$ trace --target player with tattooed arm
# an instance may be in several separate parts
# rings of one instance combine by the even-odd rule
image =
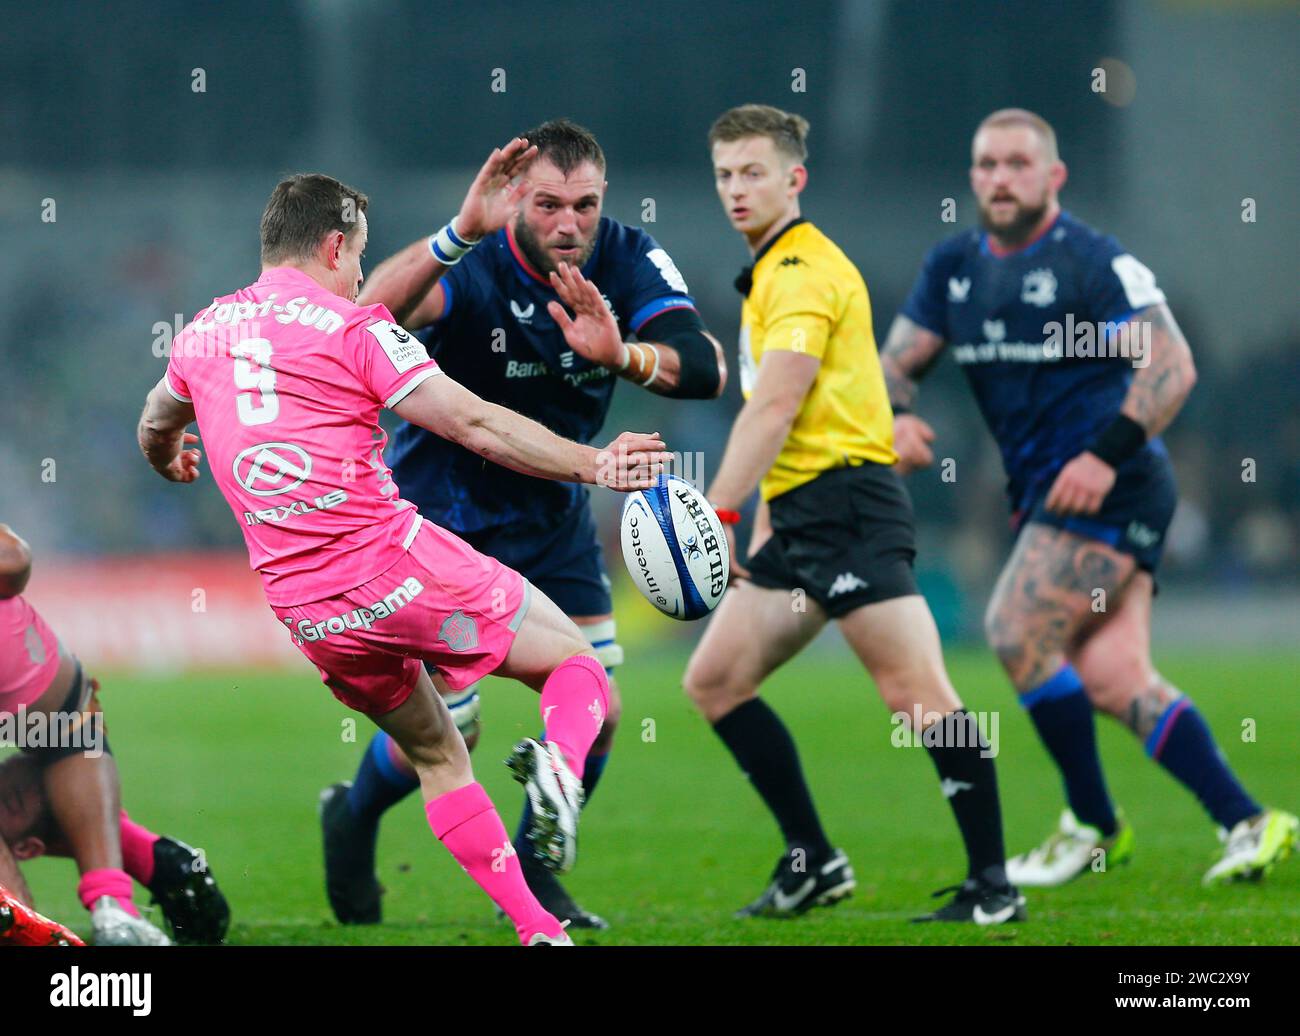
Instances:
[[[1099,848],[1112,866],[1133,853],[1134,833],[1108,794],[1095,739],[1093,710],[1108,713],[1130,728],[1150,756],[1192,792],[1222,829],[1223,855],[1205,874],[1205,883],[1262,876],[1290,852],[1300,825],[1295,815],[1261,806],[1236,779],[1194,704],[1155,669],[1149,650],[1154,579],[1177,498],[1171,463],[1159,434],[1173,421],[1197,379],[1190,351],[1150,270],[1119,245],[1062,210],[1057,197],[1068,176],[1051,126],[1032,112],[1007,108],[985,118],[974,136],[971,178],[984,229],[964,232],[934,247],[888,336],[882,358],[895,418],[895,443],[903,469],[930,465],[934,432],[912,412],[917,382],[947,344],[966,375],[1003,458],[1017,542],[996,586],[985,617],[986,634],[1063,778],[1068,807],[1044,844],[1007,862],[1008,879],[1023,886],[1057,886],[1089,869]]]

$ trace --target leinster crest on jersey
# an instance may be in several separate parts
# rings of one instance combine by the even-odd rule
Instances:
[[[1021,297],[1021,302],[1040,307],[1047,307],[1055,302],[1057,289],[1057,279],[1050,268],[1042,268],[1029,271],[1024,276]]]

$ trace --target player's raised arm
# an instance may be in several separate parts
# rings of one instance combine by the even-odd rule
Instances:
[[[880,356],[891,406],[895,412],[894,445],[899,457],[897,467],[901,473],[929,466],[933,461],[933,453],[929,445],[935,438],[932,428],[924,421],[909,411],[917,395],[918,382],[938,358],[945,345],[943,338],[900,313],[894,320]]]
[[[578,354],[657,394],[679,398],[717,398],[726,386],[726,366],[721,345],[706,329],[694,309],[673,309],[653,318],[638,332],[639,342],[625,343],[614,318],[596,286],[571,265],[562,262],[549,276],[552,286],[564,304],[548,302],[548,310],[560,328],[568,345]]]
[[[28,581],[31,572],[32,556],[30,548],[24,540],[6,524],[0,522],[0,599],[10,598],[22,593]]]
[[[567,440],[527,417],[483,399],[446,376],[427,379],[392,408],[402,418],[459,444],[492,462],[532,476],[555,480],[603,485],[620,492],[650,487],[671,457],[658,434],[623,433],[603,450]]]
[[[185,432],[185,428],[196,419],[192,403],[179,400],[168,388],[164,377],[149,393],[137,430],[137,436],[140,448],[154,470],[170,481],[193,483],[199,476],[200,450],[184,448],[199,440],[196,434]]]
[[[515,213],[530,184],[521,175],[538,151],[522,138],[514,138],[504,148],[494,149],[471,184],[457,217],[430,237],[421,238],[378,265],[368,279],[358,300],[362,306],[381,302],[390,310],[397,322],[413,330],[427,326],[441,317],[445,302],[444,292],[436,283],[445,271],[458,262],[482,237],[503,227]]]

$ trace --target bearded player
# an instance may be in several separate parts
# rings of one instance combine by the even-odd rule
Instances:
[[[120,783],[116,763],[106,741],[97,683],[23,595],[33,569],[30,546],[8,526],[0,523],[0,720],[17,730],[38,729],[49,732],[38,738],[24,738],[18,745],[37,764],[42,792],[52,817],[66,836],[66,853],[75,859],[79,873],[77,895],[90,914],[96,945],[168,945],[165,934],[141,916],[133,901],[132,877],[124,868],[120,823]],[[0,883],[30,904],[30,897],[7,846],[0,857]]]
[[[743,297],[739,369],[745,398],[707,496],[725,524],[736,583],[728,590],[689,662],[684,681],[686,692],[733,756],[778,823],[786,847],[766,890],[738,916],[790,916],[846,898],[857,885],[846,855],[831,844],[816,811],[791,733],[758,693],[764,678],[794,657],[833,619],[896,716],[924,715],[925,729],[914,731],[928,750],[966,847],[967,875],[948,904],[917,920],[996,924],[1024,918],[1024,899],[1007,881],[994,759],[971,714],[964,709],[946,673],[937,628],[913,577],[914,539],[911,502],[893,467],[892,420],[874,340],[868,291],[856,267],[828,237],[800,215],[800,196],[807,182],[805,119],[765,105],[743,105],[719,116],[709,133],[716,189],[731,224],[744,238],[754,261],[736,282]],[[757,487],[762,500],[746,569],[738,564],[731,523]]]
[[[230,910],[203,856],[181,841],[154,833],[136,822],[123,809],[119,816],[119,840],[122,848],[123,870],[151,893],[161,910],[174,939],[179,944],[220,943],[224,938],[229,924]],[[42,856],[73,857],[71,845],[51,811],[45,794],[39,760],[20,752],[0,761],[0,884],[7,884],[27,905],[33,902],[17,866]],[[7,851],[10,863],[4,863]]]
[[[1193,703],[1154,668],[1149,649],[1155,574],[1177,498],[1172,470],[1160,434],[1176,416],[1197,378],[1189,349],[1151,272],[1117,243],[1061,210],[1058,195],[1067,178],[1051,125],[1027,110],[1005,109],[987,116],[974,135],[971,180],[984,230],[963,232],[933,248],[889,335],[882,358],[896,416],[895,437],[903,465],[913,469],[931,464],[933,430],[911,412],[917,381],[950,342],[1002,454],[1017,541],[996,585],[984,622],[987,637],[1062,776],[1068,807],[1044,844],[1007,862],[1010,880],[1025,886],[1056,886],[1090,869],[1101,849],[1109,866],[1126,861],[1133,852],[1134,833],[1108,793],[1095,740],[1094,709],[1112,715],[1130,729],[1150,756],[1191,792],[1225,833],[1222,857],[1205,873],[1205,883],[1260,876],[1288,853],[1300,825],[1294,815],[1260,806],[1238,782]],[[1079,336],[1077,349],[1062,337],[1063,329],[1088,327],[1112,355],[1102,357]]]
[[[137,433],[149,464],[168,480],[189,483],[198,477],[200,456],[186,427],[197,420],[220,488],[240,524],[271,608],[336,697],[391,735],[418,773],[431,830],[513,923],[523,945],[571,945],[560,922],[529,891],[496,809],[473,776],[465,744],[422,663],[431,661],[454,690],[495,671],[540,691],[548,738],[518,744],[510,764],[534,803],[533,839],[556,869],[573,864],[584,761],[608,710],[608,681],[589,644],[557,607],[519,575],[428,520],[399,494],[381,457],[386,436],[376,420],[382,406],[491,460],[532,475],[628,489],[651,484],[668,457],[658,437],[625,432],[604,452],[574,443],[509,410],[484,401],[448,376],[381,305],[356,305],[367,233],[366,196],[325,175],[294,175],[276,186],[261,220],[262,276],[250,286],[216,299],[175,337],[166,374],[150,393]],[[517,140],[490,158],[483,175],[490,180],[528,147]],[[509,206],[508,190],[483,201],[484,207]]]
[[[504,172],[498,187],[518,200],[517,212],[489,219],[472,197],[439,233],[420,239],[378,266],[362,293],[362,301],[384,303],[402,325],[428,339],[440,366],[484,398],[509,407],[580,443],[597,435],[609,411],[615,384],[621,379],[668,398],[710,398],[720,394],[725,381],[721,347],[705,330],[685,283],[664,249],[645,232],[603,216],[606,157],[590,132],[566,120],[552,120],[525,134],[532,147]],[[402,493],[430,517],[477,549],[516,569],[572,618],[612,678],[609,716],[587,760],[582,785],[589,800],[605,768],[622,706],[611,673],[621,661],[608,582],[586,489],[572,484],[539,484],[411,423],[397,429],[387,457]],[[374,923],[381,919],[375,848],[380,816],[417,786],[413,774],[394,742],[383,731],[375,735],[350,786],[338,783],[322,793],[322,820],[329,901],[341,922]],[[528,836],[531,819],[527,802],[514,843],[530,886],[546,908],[575,927],[607,928],[605,920],[581,908],[538,859]],[[447,700],[472,745],[477,731],[478,697],[472,685]],[[512,188],[504,173],[522,177]]]

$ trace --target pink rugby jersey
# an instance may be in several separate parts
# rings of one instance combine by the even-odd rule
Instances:
[[[270,268],[250,287],[213,301],[173,341],[164,383],[174,397],[194,404],[204,458],[244,532],[252,567],[262,575],[268,602],[276,607],[308,603],[352,590],[387,570],[406,550],[422,521],[413,504],[402,499],[382,456],[387,437],[377,422],[381,407],[392,407],[428,378],[442,373],[419,340],[396,324],[384,305],[360,306],[332,293],[293,267]]]
[[[21,595],[0,600],[0,710],[8,711],[32,704],[48,689],[56,674],[60,663],[58,639],[51,628],[25,599]]]

